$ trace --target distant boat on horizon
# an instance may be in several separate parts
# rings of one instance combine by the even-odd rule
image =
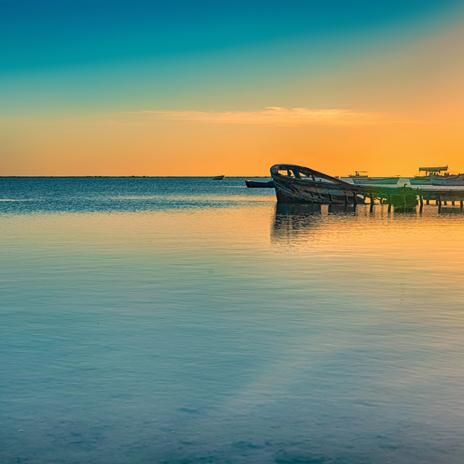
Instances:
[[[220,175],[213,177],[212,180],[223,180],[225,176],[226,175]]]

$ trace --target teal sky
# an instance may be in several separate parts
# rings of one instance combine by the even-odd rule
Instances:
[[[58,112],[126,110],[159,107],[166,109],[186,108],[209,109],[261,107],[273,104],[296,106],[309,103],[312,95],[290,90],[298,82],[324,78],[325,74],[337,71],[337,65],[349,66],[350,61],[381,53],[386,44],[412,38],[452,20],[460,2],[450,0],[370,1],[279,1],[189,2],[127,1],[39,1],[1,0],[0,41],[2,47],[0,63],[2,114],[48,111]]]

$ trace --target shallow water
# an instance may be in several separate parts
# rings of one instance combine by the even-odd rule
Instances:
[[[389,214],[378,205],[373,213],[361,205],[355,213],[315,211],[304,208],[276,208],[272,191],[246,190],[240,178],[216,182],[206,179],[119,178],[113,179],[0,179],[0,425],[0,463],[338,463],[464,463],[464,333],[464,215],[455,209],[426,207],[423,213]]]

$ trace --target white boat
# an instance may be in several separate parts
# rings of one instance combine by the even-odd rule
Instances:
[[[416,176],[410,179],[410,183],[415,186],[420,185],[443,186],[464,186],[464,174],[452,174],[448,173],[448,166],[440,166],[436,167],[420,167],[418,172],[425,172],[425,175]]]
[[[369,177],[366,171],[355,171],[355,173],[345,178],[342,177],[342,180],[346,180],[347,182],[362,185],[396,185],[400,178],[400,176],[380,177]]]

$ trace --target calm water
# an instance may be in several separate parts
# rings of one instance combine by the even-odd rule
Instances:
[[[448,207],[439,215],[432,206],[421,214],[391,214],[378,206],[373,214],[361,206],[356,213],[312,212],[305,208],[276,209],[272,191],[245,190],[242,178],[216,182],[206,179],[0,179],[0,460],[1,464],[108,463],[274,463],[281,464],[434,463],[464,463],[464,215]]]

